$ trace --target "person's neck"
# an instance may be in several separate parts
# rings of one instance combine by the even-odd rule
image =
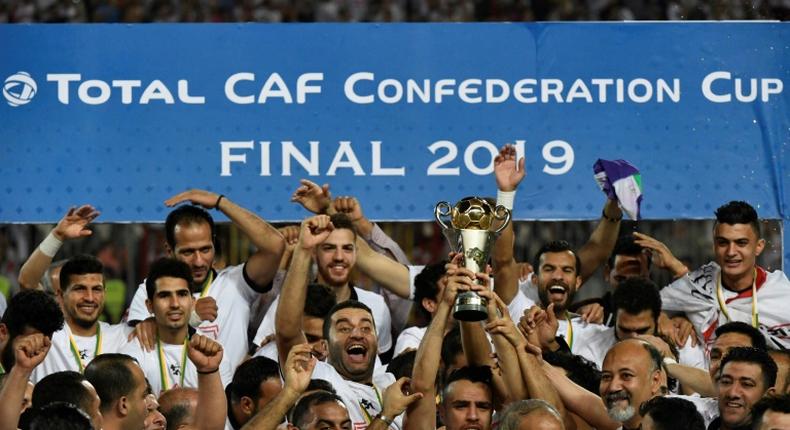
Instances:
[[[99,322],[97,321],[90,327],[87,328],[77,323],[72,320],[67,320],[66,323],[68,324],[69,328],[73,334],[79,336],[84,337],[88,337],[96,335]]]
[[[177,345],[183,344],[184,340],[188,334],[188,326],[186,323],[182,328],[157,327],[159,337],[162,342],[166,344]]]
[[[722,286],[728,290],[739,293],[748,289],[751,288],[755,280],[755,272],[754,268],[739,276],[732,276],[722,275]]]
[[[319,274],[317,278],[318,283],[330,286],[335,293],[336,303],[341,303],[350,299],[351,297],[351,285],[347,282],[344,284],[339,286],[330,284],[324,279]]]
[[[624,422],[623,423],[623,430],[636,430],[641,429],[641,418],[642,418],[640,414],[636,413],[632,418]]]
[[[373,368],[374,364],[371,362],[371,367],[367,373],[363,376],[357,379],[353,379],[345,375],[339,371],[337,367],[331,356],[327,358],[327,363],[333,366],[343,379],[362,384],[373,386],[372,375],[373,377]]]

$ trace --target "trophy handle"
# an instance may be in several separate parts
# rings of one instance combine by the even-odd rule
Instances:
[[[449,203],[445,201],[441,201],[436,205],[434,213],[436,221],[445,229],[449,229],[450,228],[445,222],[442,218],[445,217],[450,217],[451,213],[451,207]]]
[[[503,221],[499,227],[493,232],[498,235],[510,223],[511,219],[512,212],[508,209],[502,205],[497,205],[495,209],[494,216],[497,220]]]

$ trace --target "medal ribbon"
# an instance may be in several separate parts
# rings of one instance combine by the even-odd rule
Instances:
[[[754,269],[752,288],[752,310],[751,323],[753,327],[758,328],[759,326],[759,317],[757,303],[757,290],[756,286],[757,278],[757,270]],[[726,302],[723,297],[721,281],[721,274],[719,274],[717,278],[717,298],[720,309],[729,322],[731,319],[727,310]]]
[[[566,316],[566,320],[568,324],[568,328],[567,333],[568,338],[567,342],[570,350],[571,349],[572,350],[573,343],[574,339],[573,328],[570,315],[567,311],[565,312]]]
[[[71,333],[69,332],[70,349],[74,357],[78,367],[80,373],[84,373],[85,365],[82,360],[75,340]],[[101,326],[97,323],[96,343],[94,353],[94,358],[101,354],[102,337],[101,332]]]
[[[164,354],[161,341],[157,335],[157,350],[160,367],[160,376],[162,391],[166,391],[172,388],[169,382],[171,380],[170,375]],[[188,335],[184,341],[182,349],[181,367],[179,387],[183,387],[184,382],[188,343]]]
[[[363,405],[362,401],[358,401],[360,408],[365,416],[366,420],[366,421],[369,425],[373,420],[374,419]],[[373,388],[376,395],[379,405],[379,409],[383,410],[383,402],[381,398],[380,394],[378,390],[374,385]]]
[[[210,269],[207,277],[205,281],[204,280],[203,288],[202,290],[199,298],[203,298],[207,295],[214,278],[214,273],[213,269]]]

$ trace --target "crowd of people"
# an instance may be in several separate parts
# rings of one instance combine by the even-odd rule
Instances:
[[[786,20],[790,14],[790,6],[786,0],[717,0],[713,1],[691,0],[403,0],[192,0],[185,1],[164,0],[12,0],[0,2],[0,22],[22,23],[35,22],[75,22],[132,23],[155,22],[165,23],[182,22],[461,22],[615,20]]]
[[[62,255],[65,244],[83,241],[100,214],[89,204],[71,208],[32,253],[19,271],[20,290],[5,304],[0,331],[0,429],[436,429],[686,429],[695,430],[790,429],[790,315],[784,307],[790,302],[790,282],[783,272],[766,270],[756,262],[766,245],[756,210],[746,202],[731,201],[718,208],[711,238],[714,260],[698,268],[689,268],[658,238],[620,230],[623,214],[617,200],[605,197],[601,217],[584,246],[575,248],[559,237],[546,241],[530,262],[515,260],[513,223],[507,224],[492,244],[491,266],[476,274],[465,261],[475,253],[452,252],[446,259],[424,266],[412,266],[400,246],[365,216],[358,198],[332,195],[330,186],[302,180],[291,199],[312,213],[299,224],[277,228],[224,195],[202,190],[183,191],[164,202],[171,209],[165,221],[165,255],[153,262],[120,324],[101,322],[106,293],[104,266],[95,255]],[[253,244],[257,250],[241,264],[216,268],[215,226],[211,211],[222,212]],[[505,145],[495,160],[496,203],[515,213],[515,194],[526,174],[513,146]],[[457,320],[457,296],[472,291],[482,298],[483,321]],[[604,296],[578,301],[574,296],[600,267],[610,290]],[[352,281],[359,272],[377,284],[376,292],[358,286]],[[674,280],[661,288],[650,279],[661,270]],[[52,268],[56,256],[66,258],[65,263]]]

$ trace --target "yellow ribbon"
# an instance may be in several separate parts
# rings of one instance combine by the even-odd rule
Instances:
[[[172,386],[169,384],[170,376],[161,342],[161,341],[157,335],[157,350],[160,367],[160,376],[162,391],[168,391]],[[188,345],[188,335],[184,341],[182,349],[181,369],[179,387],[183,387],[185,374],[186,361]]]
[[[571,349],[572,350],[573,343],[574,339],[573,328],[570,315],[568,311],[565,312],[566,316],[566,320],[568,324],[568,331],[567,329],[568,340],[567,342],[570,350]]]
[[[752,314],[751,323],[754,328],[759,328],[759,319],[757,303],[757,287],[756,289],[757,274],[756,267],[754,270],[752,288]],[[728,322],[731,321],[727,308],[726,303],[723,297],[721,281],[721,274],[719,273],[717,280],[717,297],[719,306],[722,312],[727,319]]]
[[[80,373],[84,373],[85,365],[82,360],[75,340],[71,333],[69,334],[70,349],[77,363],[78,367]],[[100,325],[97,321],[96,343],[94,353],[94,358],[101,354],[101,340],[102,338]]]
[[[214,278],[214,273],[213,269],[209,269],[209,272],[207,277],[203,284],[203,287],[199,298],[203,298],[207,295]]]

